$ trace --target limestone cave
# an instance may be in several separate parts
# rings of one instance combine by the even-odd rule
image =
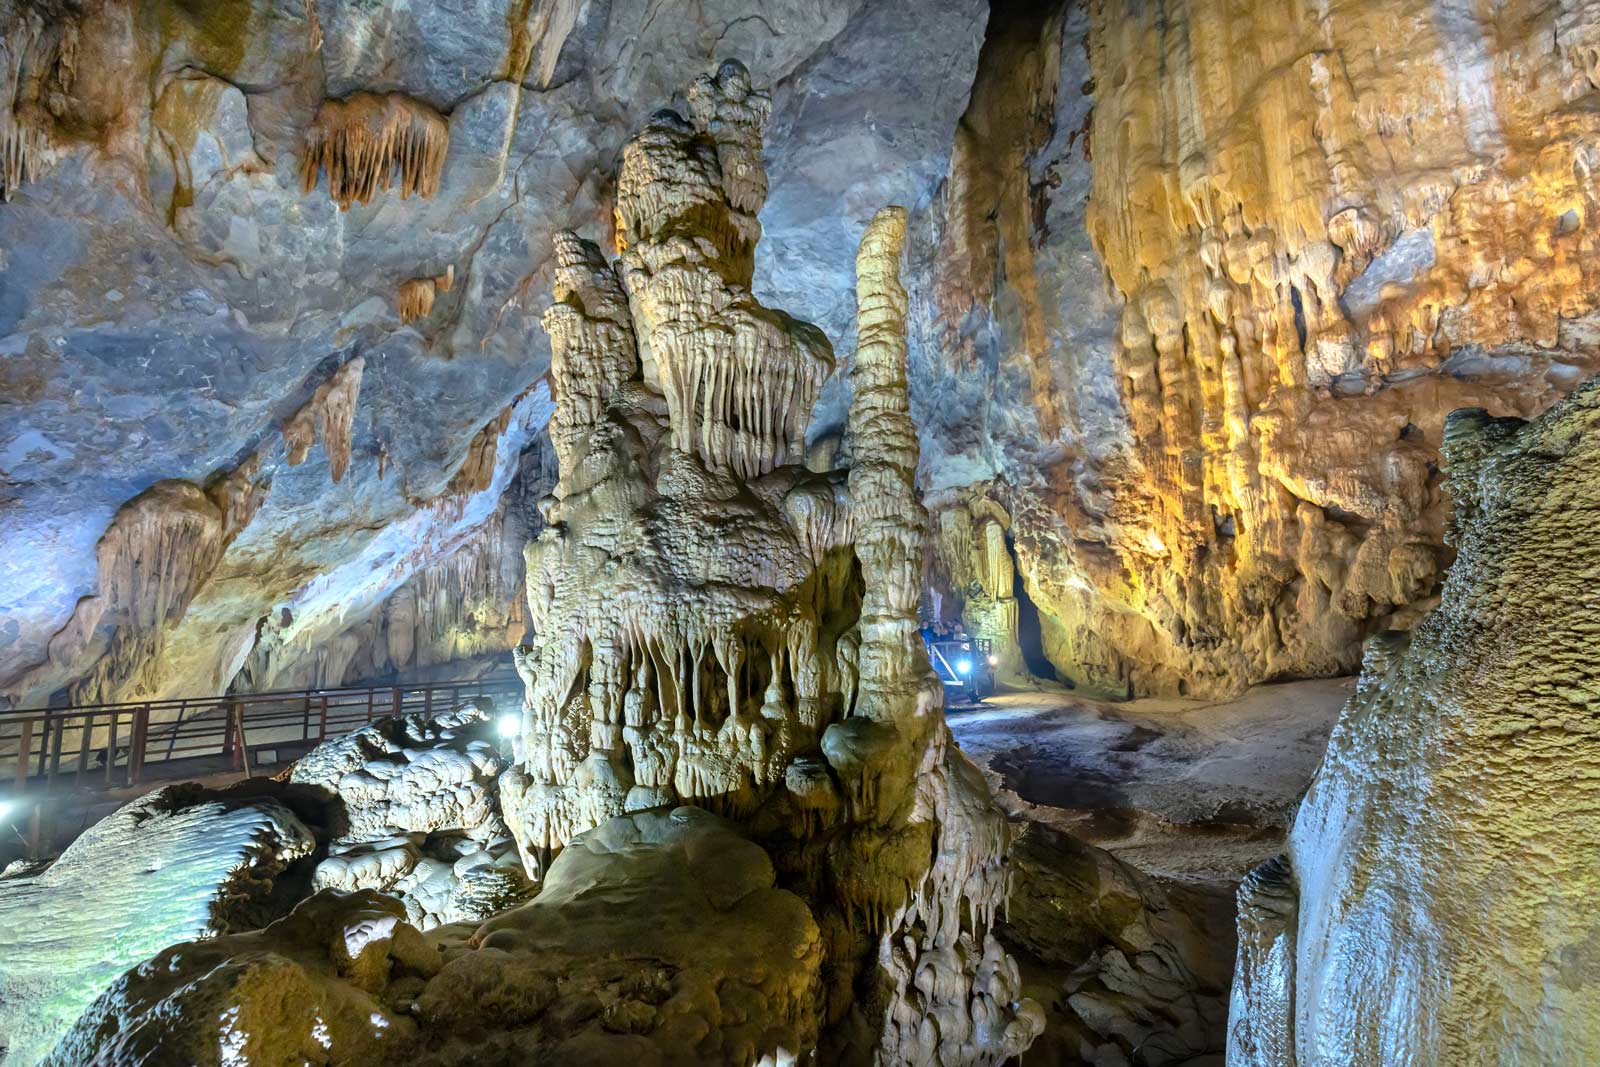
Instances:
[[[1600,378],[1600,0],[0,0],[0,1067],[1077,1067],[1551,1067],[1600,1063]]]

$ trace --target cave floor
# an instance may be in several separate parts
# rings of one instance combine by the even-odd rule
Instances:
[[[1354,677],[1258,686],[1235,700],[1211,701],[1151,698],[1122,703],[1090,701],[1058,687],[1008,691],[985,699],[981,707],[950,709],[947,721],[964,751],[985,771],[1002,806],[1015,816],[1045,823],[1104,849],[1156,878],[1199,887],[1230,890],[1248,870],[1280,852],[1289,822],[1324,753],[1331,728],[1354,687]]]

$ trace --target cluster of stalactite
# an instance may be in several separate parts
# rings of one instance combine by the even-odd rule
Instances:
[[[452,264],[440,275],[407,279],[398,287],[396,301],[397,312],[402,323],[411,323],[427,317],[431,312],[439,293],[449,293],[454,286],[454,265]]]
[[[50,120],[43,103],[49,94],[70,91],[75,80],[78,26],[75,18],[64,15],[45,16],[31,5],[0,4],[0,201],[8,201],[22,184],[36,180],[49,160],[50,142],[48,131]]]
[[[364,364],[364,357],[356,357],[341,365],[285,423],[282,430],[288,464],[294,466],[304,462],[313,444],[320,440],[327,451],[332,481],[338,483],[344,475],[350,459],[352,422],[359,397]]]
[[[306,193],[315,188],[319,174],[326,170],[329,196],[345,210],[355,203],[369,203],[376,194],[399,184],[402,198],[417,195],[431,198],[437,191],[449,144],[449,121],[428,105],[401,93],[358,92],[343,100],[324,100],[306,134],[301,176]]]
[[[1015,967],[988,933],[1007,890],[1005,820],[943,726],[942,692],[917,635],[925,520],[912,485],[919,454],[906,377],[906,294],[898,279],[906,212],[887,208],[870,224],[858,257],[859,337],[850,428],[855,467],[815,473],[801,465],[806,415],[832,355],[818,330],[757,306],[748,293],[750,251],[765,181],[758,164],[765,103],[736,63],[691,90],[691,119],[660,111],[624,150],[617,208],[621,261],[612,269],[598,248],[568,234],[557,240],[556,304],[545,316],[551,339],[559,481],[544,505],[550,526],[526,551],[531,643],[516,654],[528,690],[514,766],[501,777],[502,807],[532,875],[578,834],[627,813],[691,802],[746,824],[799,884],[826,933],[829,974],[819,1018],[858,1017],[886,1062],[998,1063],[1030,1043],[1039,1018],[1020,998]],[[852,991],[857,974],[872,994],[859,1004]]]

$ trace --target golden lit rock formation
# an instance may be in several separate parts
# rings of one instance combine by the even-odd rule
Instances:
[[[1449,509],[1436,474],[1444,416],[1459,406],[1530,417],[1598,368],[1590,338],[1600,237],[1587,176],[1600,138],[1589,71],[1600,22],[1587,4],[1515,4],[1447,15],[1419,0],[1338,3],[1312,8],[1221,0],[1096,1],[1083,12],[1069,4],[996,3],[971,100],[957,137],[933,277],[943,376],[963,374],[983,357],[985,315],[1004,330],[997,358],[1013,385],[982,427],[1000,470],[979,488],[1005,514],[1026,588],[1045,621],[1045,650],[1063,675],[1109,691],[1220,693],[1266,679],[1350,671],[1365,635],[1414,623],[1433,603],[1450,551],[1441,538]],[[1108,366],[1079,351],[1096,298],[1061,285],[1102,267],[1119,303]],[[1086,230],[1098,262],[1081,266],[1071,229]],[[935,469],[932,475],[967,487],[972,476]],[[1082,221],[1070,214],[1080,187],[1088,191]]]
[[[1345,3],[1303,18],[1288,7],[1188,0],[1131,11],[1121,4],[1101,4],[1089,40],[1097,89],[1089,233],[1125,303],[1118,361],[1143,494],[1126,494],[1116,563],[1135,579],[1123,601],[1154,622],[1159,641],[1138,651],[1215,685],[1349,668],[1358,638],[1375,627],[1408,624],[1427,603],[1446,557],[1440,539],[1446,506],[1435,485],[1443,415],[1464,405],[1526,415],[1551,402],[1564,380],[1539,373],[1562,344],[1560,322],[1593,310],[1599,229],[1585,191],[1587,160],[1600,142],[1600,124],[1576,102],[1594,90],[1581,63],[1594,16],[1527,4],[1442,21],[1431,3]],[[1534,366],[1517,382],[1440,367],[1464,345],[1530,344]],[[1422,70],[1370,42],[1405,42],[1404,55],[1439,57]],[[1551,50],[1498,44],[1507,35],[1566,43]]]
[[[449,121],[425,103],[398,93],[358,92],[343,100],[324,100],[307,132],[302,165],[303,190],[314,190],[320,173],[326,171],[329,196],[346,211],[353,203],[368,204],[378,192],[389,190],[398,180],[401,197],[432,197],[437,191],[449,143]]]

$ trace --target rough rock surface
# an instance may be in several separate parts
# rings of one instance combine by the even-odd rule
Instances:
[[[443,714],[385,719],[315,749],[293,767],[289,782],[313,787],[330,799],[342,817],[343,832],[329,844],[327,857],[315,868],[313,888],[374,889],[403,902],[408,921],[423,930],[445,923],[482,920],[530,895],[534,888],[524,875],[520,854],[499,813],[498,777],[506,763],[493,742],[494,720],[481,709],[471,705]]]
[[[100,992],[122,971],[176,941],[260,926],[292,902],[274,882],[296,861],[311,855],[317,846],[312,831],[279,801],[213,794],[192,786],[173,786],[145,795],[93,826],[43,870],[21,867],[0,877],[0,1062],[21,1067],[38,1061]]]
[[[913,377],[937,547],[955,581],[940,590],[947,620],[966,611],[968,628],[1010,642],[988,586],[968,605],[968,514],[999,521],[1042,627],[1042,653],[1063,677],[1108,693],[1223,694],[1255,681],[1353,670],[1364,635],[1410,625],[1433,603],[1449,552],[1437,470],[1444,415],[1462,405],[1525,416],[1539,412],[1596,369],[1592,272],[1597,231],[1586,176],[1596,147],[1593,6],[1576,0],[1446,10],[1423,0],[1295,5],[1207,0],[1075,3],[996,0],[942,196],[915,220],[912,263],[931,299],[919,326]]]
[[[1023,1049],[1037,1031],[1036,1008],[1017,999],[1015,967],[989,932],[1006,891],[1006,827],[981,778],[952,745],[939,712],[943,697],[917,636],[923,514],[912,485],[918,451],[906,380],[907,295],[898,278],[907,212],[887,207],[870,222],[857,255],[857,345],[848,428],[849,471],[805,467],[808,416],[834,354],[818,328],[762,306],[749,292],[766,181],[758,159],[769,103],[740,64],[729,62],[688,89],[688,117],[660,110],[624,149],[617,194],[617,265],[574,235],[562,238],[550,330],[556,410],[551,423],[560,476],[546,510],[551,525],[527,551],[533,645],[517,652],[528,690],[515,767],[502,777],[503,805],[531,868],[607,817],[677,803],[703,803],[755,827],[825,927],[824,1055],[992,1064]]]
[[[1480,410],[1457,411],[1445,425],[1444,450],[1455,513],[1450,536],[1458,552],[1439,605],[1411,634],[1384,634],[1370,642],[1359,687],[1333,732],[1327,757],[1295,821],[1286,858],[1256,873],[1240,893],[1240,960],[1233,1009],[1231,1062],[1255,1065],[1438,1063],[1582,1063],[1600,1058],[1600,983],[1594,964],[1600,921],[1591,905],[1600,837],[1600,732],[1591,708],[1600,688],[1593,657],[1593,580],[1600,554],[1590,533],[1600,512],[1600,382],[1592,381],[1537,420],[1495,419]]]
[[[696,808],[621,817],[582,835],[552,863],[540,897],[479,927],[445,926],[425,936],[406,924],[399,904],[371,893],[321,892],[265,930],[174,947],[123,976],[85,1015],[48,1062],[60,1067],[98,1061],[208,1064],[321,1062],[436,1065],[524,1062],[594,1065],[789,1064],[816,1041],[822,944],[819,930],[801,899],[774,886],[774,869],[765,852],[724,821]]]

